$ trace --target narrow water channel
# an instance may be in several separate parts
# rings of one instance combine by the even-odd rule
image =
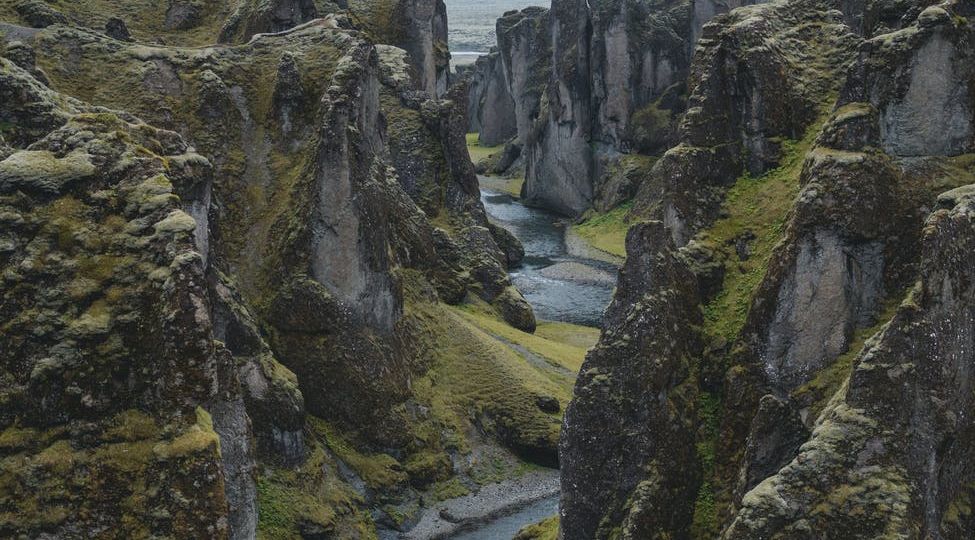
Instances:
[[[482,186],[481,199],[491,221],[508,229],[522,242],[526,255],[521,265],[510,272],[513,282],[532,306],[538,319],[571,323],[599,327],[603,312],[610,302],[617,268],[610,263],[569,254],[565,240],[566,219],[544,210],[525,206],[512,196]]]
[[[525,257],[521,265],[510,272],[513,281],[533,307],[537,318],[541,320],[566,322],[599,327],[604,309],[610,302],[615,281],[616,267],[606,262],[570,254],[565,241],[565,220],[554,214],[526,206],[508,194],[481,186],[481,198],[490,220],[512,232],[524,245]],[[558,495],[556,494],[524,506],[513,513],[480,524],[475,529],[450,537],[458,540],[504,540],[512,538],[521,528],[556,514],[558,510]]]

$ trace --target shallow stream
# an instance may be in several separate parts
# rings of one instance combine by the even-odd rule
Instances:
[[[616,275],[616,267],[610,263],[570,254],[565,241],[565,220],[554,214],[524,205],[508,194],[481,186],[481,198],[490,220],[512,232],[523,244],[526,254],[522,264],[510,272],[513,281],[532,306],[538,319],[599,326],[604,309],[610,303]],[[479,523],[469,530],[449,537],[458,540],[506,540],[511,538],[522,528],[556,514],[558,510],[558,493],[521,507],[509,514]]]
[[[617,269],[610,263],[570,254],[565,241],[566,220],[544,210],[525,206],[508,194],[481,187],[482,201],[491,221],[508,229],[523,243],[526,255],[521,265],[510,272],[513,282],[532,306],[538,319],[596,326],[600,325],[603,312],[611,300]]]

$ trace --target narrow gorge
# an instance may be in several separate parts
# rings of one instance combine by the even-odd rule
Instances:
[[[0,0],[0,538],[691,540],[969,539],[975,536],[975,62],[975,1],[963,0],[557,0],[542,6],[504,0]]]

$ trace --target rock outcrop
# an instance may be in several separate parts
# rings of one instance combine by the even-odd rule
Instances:
[[[211,179],[211,164],[189,148],[176,133],[154,128],[129,115],[92,107],[55,93],[6,59],[2,59],[3,118],[44,111],[46,131],[14,129],[12,153],[0,163],[0,194],[3,206],[3,365],[2,463],[4,516],[0,528],[8,536],[47,534],[62,537],[88,537],[110,528],[124,535],[165,534],[176,536],[252,537],[257,522],[249,419],[243,410],[234,359],[212,333],[198,223],[188,212],[194,195],[207,192]]]
[[[694,436],[696,389],[691,373],[691,360],[701,354],[702,342],[692,325],[701,322],[693,276],[679,255],[664,225],[658,221],[632,226],[626,238],[630,255],[620,272],[617,295],[607,311],[600,343],[589,353],[578,378],[572,402],[565,415],[560,453],[562,495],[560,507],[560,522],[563,538],[602,538],[612,536],[614,530],[628,538],[685,537],[689,529],[700,476]]]
[[[245,42],[257,33],[272,33],[286,30],[315,18],[319,15],[315,3],[311,0],[274,0],[269,2],[264,0],[245,0],[240,2],[234,12],[227,21],[221,31],[219,41],[226,43],[236,43]]]
[[[476,61],[469,85],[468,115],[469,119],[468,131],[477,132],[479,143],[484,146],[495,146],[506,142],[516,135],[517,129],[515,121],[515,102],[512,98],[506,82],[501,55],[496,50],[480,57]]]
[[[972,238],[973,87],[971,6],[961,2],[920,2],[893,19],[877,4],[792,1],[737,8],[703,26],[687,81],[689,93],[677,143],[642,177],[631,219],[658,219],[696,282],[704,319],[691,310],[661,325],[682,303],[672,302],[653,317],[607,318],[603,336],[584,365],[561,443],[563,538],[622,537],[821,538],[963,538],[972,535],[967,447],[973,308],[968,264],[960,259]],[[627,243],[628,257],[611,310],[636,309],[660,295],[658,282],[634,284],[627,275],[631,259],[658,252]],[[628,362],[613,397],[594,400],[585,374],[595,366]],[[659,359],[660,346],[611,354],[622,343],[638,343],[644,334],[673,344],[702,342],[701,348]],[[659,368],[698,405],[680,407],[664,400],[673,394],[642,387]],[[614,456],[618,431],[643,442],[625,448],[648,464],[634,472]],[[575,411],[595,409],[611,412],[617,403],[647,402],[647,413],[638,417],[621,411],[583,420]],[[652,529],[640,529],[631,514],[652,507]],[[672,491],[679,479],[701,478],[696,493]],[[922,118],[937,118],[938,136]],[[669,422],[644,434],[661,417]]]
[[[626,154],[653,156],[661,154],[676,142],[678,119],[685,108],[686,82],[694,49],[702,33],[702,27],[712,18],[749,2],[725,2],[677,0],[658,4],[639,2],[554,2],[551,9],[531,8],[505,14],[497,23],[498,48],[504,63],[508,92],[515,104],[518,133],[515,143],[525,156],[526,174],[525,194],[529,201],[573,216],[591,207],[597,199],[601,208],[612,208],[633,195],[635,183],[618,164]],[[493,65],[485,64],[475,69],[474,79],[491,80]],[[492,111],[493,103],[472,100],[471,109]],[[506,110],[497,111],[509,122]],[[489,115],[478,111],[477,117]]]
[[[425,79],[408,51],[371,42],[349,15],[334,15],[300,24],[272,9],[273,17],[235,37],[236,47],[157,46],[144,43],[144,20],[132,25],[131,43],[89,28],[87,18],[38,30],[8,25],[20,41],[0,46],[0,195],[11,227],[0,234],[4,286],[0,325],[4,346],[0,462],[0,535],[88,537],[108,528],[126,536],[235,537],[330,534],[347,538],[376,527],[409,528],[424,490],[472,469],[450,458],[472,453],[470,439],[548,463],[555,461],[558,417],[539,408],[527,382],[509,377],[504,396],[481,396],[445,406],[429,393],[428,369],[463,360],[430,347],[436,342],[452,352],[478,338],[444,304],[468,300],[531,332],[536,324],[531,308],[506,276],[517,244],[487,223],[465,144],[464,86],[442,96],[420,90]],[[205,30],[215,39],[215,12],[205,10],[193,27],[154,22],[166,41],[194,45]],[[477,352],[485,363],[501,357],[491,348]],[[240,13],[269,3],[243,3]],[[427,50],[424,62],[447,51]],[[427,37],[445,36],[443,24]]]

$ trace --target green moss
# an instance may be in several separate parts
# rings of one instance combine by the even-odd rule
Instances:
[[[468,495],[470,491],[458,478],[454,477],[447,480],[434,484],[430,490],[435,500],[440,501],[461,497]]]
[[[263,467],[258,480],[258,539],[301,539],[300,525],[316,525],[338,538],[372,539],[376,537],[375,527],[368,516],[358,510],[363,501],[350,487],[339,479],[335,462],[329,457],[316,433],[310,433],[308,438],[309,450],[306,460],[295,468]]]
[[[696,453],[701,465],[702,475],[704,479],[699,488],[695,502],[691,533],[692,538],[714,538],[719,534],[715,501],[716,497],[713,481],[715,470],[715,452],[719,430],[720,419],[719,414],[721,406],[719,395],[702,391],[698,393],[697,412],[699,423],[698,441],[696,445]]]
[[[331,424],[318,418],[312,417],[308,422],[332,452],[340,459],[352,468],[373,489],[388,489],[401,484],[407,480],[407,475],[399,461],[387,454],[383,453],[368,454],[361,452]]]
[[[572,225],[572,231],[594,248],[605,252],[617,257],[625,258],[626,254],[625,245],[626,234],[629,226],[626,216],[632,206],[632,202],[627,202],[605,213],[599,213],[594,210],[587,211],[582,218],[582,222]]]
[[[727,217],[722,218],[700,236],[700,240],[720,248],[727,246],[744,233],[751,232],[755,237],[750,245],[751,255],[746,261],[740,261],[726,272],[721,291],[704,309],[706,333],[733,341],[743,327],[753,296],[766,272],[773,249],[779,241],[784,230],[788,214],[799,191],[799,179],[804,157],[811,148],[823,122],[816,122],[808,128],[802,141],[782,141],[783,156],[780,166],[755,179],[745,173],[728,191],[724,205]]]
[[[556,515],[547,518],[539,522],[527,526],[518,531],[513,540],[555,540],[558,538],[559,526],[559,517]]]
[[[196,413],[196,423],[191,425],[175,438],[170,441],[158,444],[152,449],[157,458],[164,460],[185,457],[212,447],[219,449],[220,442],[219,437],[213,429],[212,420],[208,412],[197,406]]]

